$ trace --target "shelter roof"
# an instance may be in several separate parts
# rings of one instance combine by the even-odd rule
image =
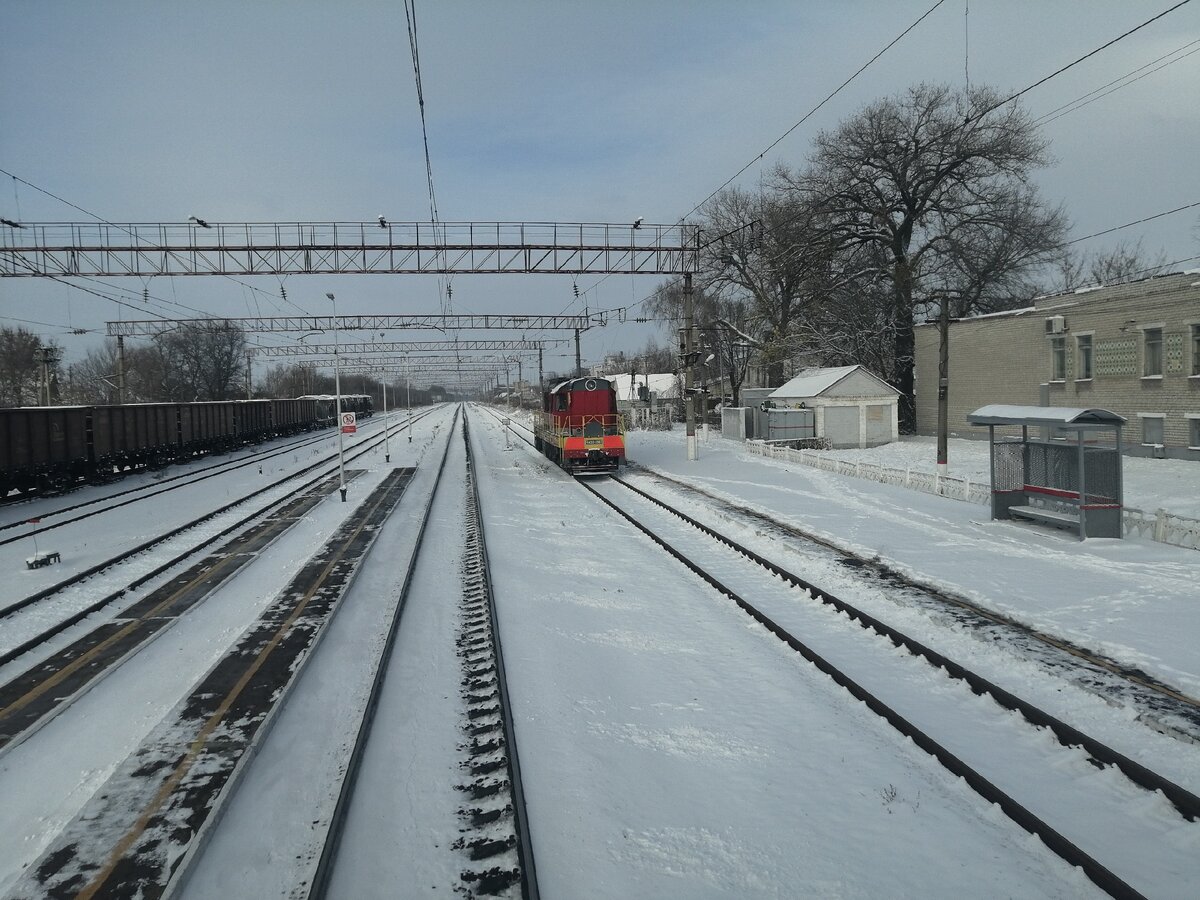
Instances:
[[[1029,406],[995,404],[982,407],[969,414],[966,421],[973,425],[1054,425],[1060,427],[1068,427],[1073,425],[1077,427],[1118,426],[1127,421],[1124,417],[1105,409]]]

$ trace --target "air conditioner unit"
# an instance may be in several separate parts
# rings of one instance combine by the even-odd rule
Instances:
[[[1062,334],[1066,329],[1066,321],[1064,316],[1058,315],[1045,318],[1045,334]]]

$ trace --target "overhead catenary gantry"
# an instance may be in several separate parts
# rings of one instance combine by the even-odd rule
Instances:
[[[246,333],[295,332],[348,331],[362,330],[371,331],[430,329],[445,332],[459,330],[585,330],[607,324],[607,313],[600,312],[587,315],[511,315],[501,314],[467,315],[438,314],[426,315],[368,315],[218,318],[107,321],[106,326],[108,336],[156,336],[190,328],[210,330],[238,330]]]
[[[366,353],[418,354],[422,356],[430,354],[487,351],[540,351],[551,345],[566,343],[568,339],[535,340],[520,339],[516,340],[473,340],[365,342],[340,344],[339,353],[344,356]],[[336,345],[296,343],[284,346],[252,346],[247,350],[257,356],[274,357],[326,356],[334,355]]]
[[[692,274],[698,270],[699,229],[692,225],[548,223],[211,223],[198,221],[190,223],[24,223],[0,227],[0,277],[268,275],[319,274],[468,274],[651,275]]]

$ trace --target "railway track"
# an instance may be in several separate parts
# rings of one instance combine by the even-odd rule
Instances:
[[[1200,797],[972,673],[969,669],[912,640],[694,520],[617,479],[580,481],[581,485],[739,607],[752,618],[942,764],[1070,864],[1081,868],[1096,885],[1115,897],[1143,897],[1136,886],[1138,873],[1148,860],[1164,860],[1158,843],[1167,837],[1153,828],[1140,830],[1128,821],[1128,793],[1114,787],[1103,772],[1119,771],[1129,783],[1162,796],[1163,815],[1173,811],[1179,828],[1199,828]],[[944,707],[940,689],[933,703],[912,664],[919,659],[965,685]],[[1056,753],[1021,746],[1031,738],[1009,734],[1008,710],[1018,712],[1034,730],[1049,731],[1057,741]],[[968,698],[988,695],[996,705],[985,713]],[[840,622],[822,622],[821,605],[841,612]],[[1060,810],[1079,807],[1087,809],[1082,825]],[[852,631],[882,636],[886,644],[854,637]],[[1080,782],[1089,769],[1098,770],[1082,791]],[[767,579],[746,571],[751,568],[767,573]],[[689,535],[667,519],[686,524]],[[1066,780],[1056,772],[1070,771]]]
[[[893,568],[876,557],[866,557],[794,525],[744,505],[733,502],[661,472],[641,469],[631,462],[632,472],[645,471],[647,476],[701,499],[703,504],[744,521],[758,530],[765,526],[773,535],[792,542],[793,549],[822,554],[873,582],[885,584],[888,590],[903,590],[906,599],[935,615],[948,615],[989,642],[1001,639],[1013,645],[1017,653],[1038,658],[1043,666],[1059,673],[1084,689],[1104,697],[1107,703],[1120,703],[1138,711],[1138,721],[1159,732],[1194,743],[1200,743],[1200,700],[1130,665],[1119,662],[1101,652],[1064,639],[988,609]],[[529,430],[519,422],[511,420],[512,432],[533,449],[533,439],[520,432]],[[495,410],[487,409],[494,417],[501,418]]]
[[[158,897],[169,891],[203,847],[245,769],[245,763],[269,731],[289,691],[308,662],[388,515],[399,504],[414,470],[396,469],[356,508],[319,553],[313,556],[228,652],[151,733],[17,882],[15,897]]]
[[[539,896],[522,782],[491,584],[469,425],[464,415],[461,448],[465,463],[465,511],[461,572],[459,627],[455,643],[460,662],[460,695],[465,711],[460,721],[459,768],[464,780],[457,787],[464,802],[458,808],[460,834],[453,847],[462,857],[455,891],[468,896],[515,896],[535,900]],[[317,898],[337,896],[332,889],[338,854],[354,809],[354,794],[389,664],[399,622],[416,567],[420,545],[451,449],[449,441],[418,539],[358,733],[308,897]]]
[[[182,891],[249,767],[247,762],[262,745],[322,640],[383,523],[404,494],[415,470],[403,469],[388,476],[224,656],[155,729],[18,880],[14,897],[178,896]],[[458,467],[446,472],[452,445],[466,460],[466,539],[462,550],[461,631],[457,641],[461,664],[462,730],[461,836],[454,848],[462,862],[455,892],[468,896],[538,896],[504,673],[470,451],[470,438],[464,421],[460,445],[456,430],[446,434],[446,448],[424,506],[399,595],[388,614],[387,632],[361,716],[329,816],[314,808],[304,812],[323,839],[311,867],[298,855],[290,896],[327,897],[348,821],[352,820],[361,769],[434,502],[447,481],[463,490]],[[131,635],[177,613],[175,600],[123,617],[143,624],[119,629]],[[127,657],[134,649],[113,642],[113,657]],[[71,663],[46,668],[63,672]],[[301,503],[291,514],[305,514]]]
[[[104,560],[58,582],[0,608],[0,621],[32,606],[57,595],[69,588],[215,518],[287,483],[333,463],[337,457],[335,453],[219,508],[192,519],[177,527]],[[285,502],[310,487],[325,475],[318,475],[288,493],[266,508],[253,511],[150,571],[68,617],[61,626],[45,632],[46,637],[55,634],[86,616],[104,607],[161,574],[201,549],[261,516],[274,505]],[[352,461],[383,444],[383,434],[345,457]],[[0,666],[14,658],[18,650],[10,649],[0,656]],[[23,642],[19,652],[25,652],[41,640]],[[418,422],[423,416],[412,419]],[[60,523],[52,528],[70,523]]]
[[[576,480],[784,643],[891,724],[1072,865],[1080,867],[1096,885],[1115,897],[1140,897],[1155,865],[1173,873],[1180,885],[1195,877],[1194,865],[1163,849],[1166,844],[1197,840],[1200,797],[1122,753],[1064,723],[936,651],[922,645],[690,517],[671,503],[615,478]],[[946,690],[923,683],[932,676],[960,682],[963,688]],[[1023,718],[1026,737],[1012,733],[1011,711]],[[1156,809],[1149,818],[1130,816],[1130,806]],[[977,696],[991,700],[987,714],[981,716]],[[1012,745],[1041,742],[1035,754]],[[1053,750],[1047,748],[1043,735],[1053,735]],[[952,698],[943,709],[942,695]]]
[[[193,484],[242,468],[262,463],[277,456],[290,453],[329,438],[325,433],[316,436],[306,435],[282,447],[274,446],[252,450],[248,456],[225,460],[187,472],[159,479],[79,503],[39,512],[36,518],[43,520],[64,516],[92,506],[136,494],[137,496],[76,517],[66,522],[26,531],[19,535],[0,538],[0,546],[51,530],[59,524],[66,524],[181,487]],[[6,498],[0,501],[0,508],[44,498],[48,495],[35,495],[28,497]],[[27,519],[0,524],[0,532],[11,530],[30,523]]]

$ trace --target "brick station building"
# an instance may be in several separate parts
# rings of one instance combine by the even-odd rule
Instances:
[[[1200,269],[1109,287],[1084,288],[1070,293],[1035,298],[1029,307],[1007,312],[951,321],[949,331],[949,431],[957,437],[986,437],[982,430],[966,425],[966,415],[987,404],[1039,405],[1109,409],[1128,419],[1121,438],[1130,454],[1200,460]],[[937,434],[938,327],[935,321],[916,327],[916,395],[917,431],[921,434]]]

